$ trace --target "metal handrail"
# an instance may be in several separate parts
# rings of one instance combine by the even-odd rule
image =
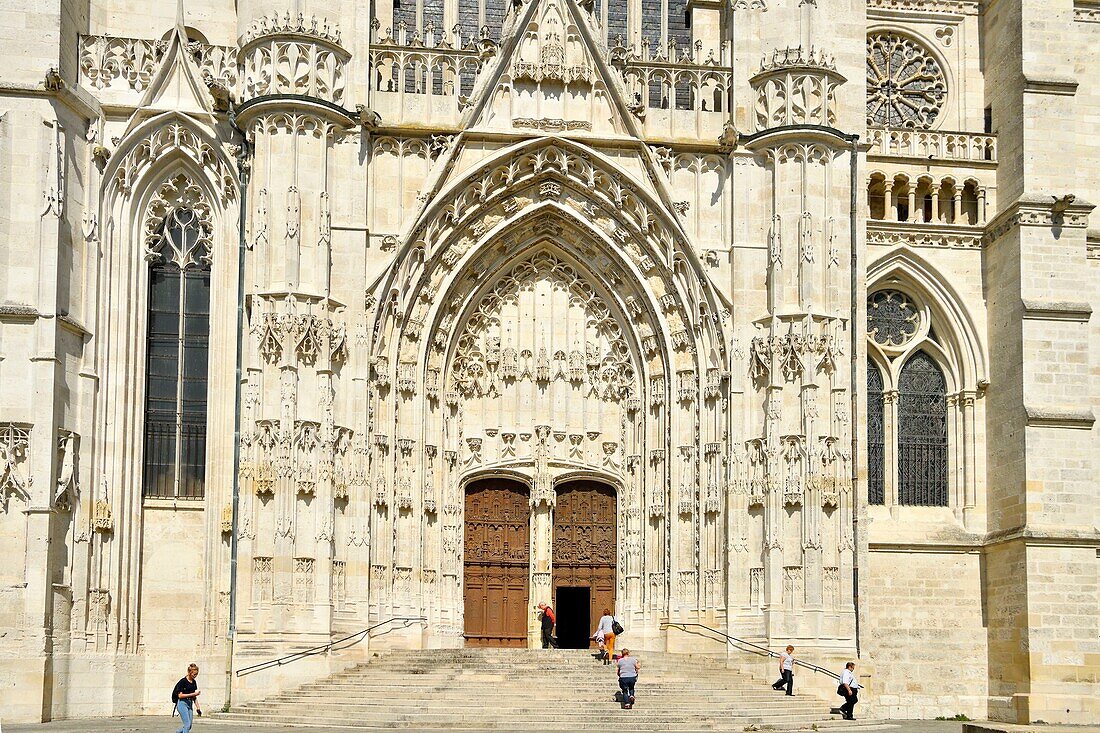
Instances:
[[[663,628],[672,627],[678,627],[687,632],[689,627],[697,627],[726,638],[727,643],[731,642],[750,648],[746,650],[762,656],[779,657],[780,654],[760,645],[730,635],[726,633],[703,624],[695,623],[663,622],[659,625]],[[831,677],[839,682],[841,678],[838,674],[814,664],[794,659],[794,664]]]
[[[406,627],[416,622],[427,623],[427,618],[422,616],[399,616],[392,617],[349,635],[324,644],[277,658],[245,667],[236,671],[237,677],[277,666],[282,666],[306,657],[327,652],[337,645],[352,641],[346,646],[351,646],[368,637],[371,631],[394,622],[400,621]]]

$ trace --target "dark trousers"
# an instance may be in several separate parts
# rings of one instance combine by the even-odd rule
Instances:
[[[773,689],[778,690],[782,689],[785,685],[787,695],[793,695],[793,670],[782,670],[782,677],[772,685]]]
[[[542,648],[546,649],[555,646],[552,634],[553,625],[542,624]]]
[[[636,675],[631,677],[619,677],[619,684],[622,694],[622,704],[631,704],[631,700],[635,695],[635,686],[637,679]]]
[[[853,689],[850,694],[848,693],[844,693],[845,702],[840,708],[843,717],[847,719],[854,719],[854,708],[858,701],[858,694],[856,689]]]

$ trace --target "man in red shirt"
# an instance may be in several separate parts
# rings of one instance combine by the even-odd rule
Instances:
[[[538,608],[541,612],[542,647],[545,649],[555,645],[552,634],[556,619],[553,609],[547,604],[543,603],[539,603]]]

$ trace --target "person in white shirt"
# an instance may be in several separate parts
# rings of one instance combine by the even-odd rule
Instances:
[[[861,687],[854,673],[855,666],[855,662],[848,662],[842,674],[838,692],[845,698],[845,702],[840,708],[843,718],[847,720],[855,720],[854,715],[854,708],[858,700],[857,692]]]
[[[786,687],[786,695],[793,696],[793,676],[794,658],[793,654],[794,648],[792,645],[788,645],[784,653],[780,655],[780,661],[779,668],[781,677],[771,686],[777,691]]]

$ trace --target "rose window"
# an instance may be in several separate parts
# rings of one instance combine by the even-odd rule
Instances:
[[[868,334],[878,344],[889,347],[898,347],[904,345],[917,333],[920,322],[920,311],[905,294],[894,290],[882,290],[868,296],[867,325]]]
[[[901,128],[930,128],[939,116],[946,98],[947,91],[945,74],[940,64],[923,45],[909,38],[888,32],[881,32],[868,35],[867,63],[868,125]]]

